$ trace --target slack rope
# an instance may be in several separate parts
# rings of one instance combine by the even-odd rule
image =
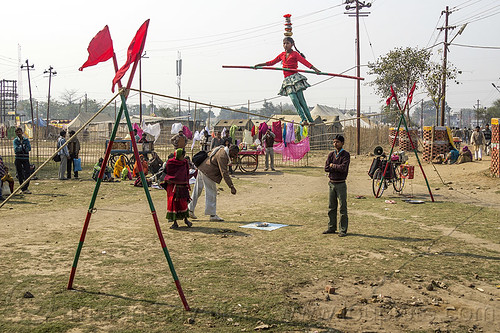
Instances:
[[[252,69],[256,70],[257,69],[274,70],[285,71],[296,72],[309,73],[318,75],[322,75],[335,77],[339,77],[358,80],[363,80],[365,79],[361,77],[351,76],[340,74],[331,73],[323,72],[318,72],[311,70],[292,69],[286,68],[275,67],[267,66],[231,66],[223,65],[222,68],[227,68],[248,69]]]

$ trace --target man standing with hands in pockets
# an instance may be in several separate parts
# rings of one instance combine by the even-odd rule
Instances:
[[[325,171],[329,173],[329,207],[328,214],[329,218],[328,229],[322,233],[325,234],[332,234],[337,232],[337,208],[340,203],[340,231],[338,235],[339,237],[343,237],[347,235],[348,223],[347,200],[347,191],[346,180],[348,173],[350,161],[350,154],[343,149],[344,141],[344,137],[341,135],[336,135],[333,140],[333,143],[335,150],[329,154],[325,164]]]

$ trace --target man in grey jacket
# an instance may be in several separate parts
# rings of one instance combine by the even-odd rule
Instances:
[[[66,145],[63,149],[58,152],[58,155],[60,155],[61,161],[60,160],[59,175],[59,180],[66,180],[65,173],[67,170],[67,162],[70,156],[69,151],[67,146]],[[58,149],[66,143],[66,131],[64,130],[60,132],[60,137],[58,138],[57,145],[57,149]]]
[[[192,219],[196,219],[194,212],[199,197],[204,187],[206,188],[205,197],[205,215],[210,215],[210,221],[225,221],[216,214],[216,209],[217,189],[216,184],[220,184],[223,178],[230,189],[232,194],[236,194],[236,189],[233,184],[229,174],[228,167],[232,159],[237,156],[239,149],[235,144],[228,147],[219,146],[212,150],[207,158],[198,168],[198,173],[192,194],[191,201],[188,206],[189,214]]]

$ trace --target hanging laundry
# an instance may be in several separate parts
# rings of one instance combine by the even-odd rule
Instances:
[[[286,148],[287,144],[286,138],[287,136],[287,127],[286,122],[283,127],[283,131],[282,136],[284,145]]]
[[[252,137],[256,135],[256,129],[255,125],[253,125],[251,131],[251,133]]]
[[[194,146],[196,141],[200,141],[202,137],[202,135],[199,131],[195,131],[194,135],[193,136],[191,148],[192,151],[194,148]],[[202,131],[203,133],[203,130]]]
[[[290,143],[294,143],[295,141],[294,123],[293,121],[286,125],[287,127],[287,131],[285,139],[285,142]]]
[[[302,133],[302,137],[307,137],[308,135],[308,130],[307,126],[304,126],[303,129]]]
[[[171,134],[177,134],[182,130],[182,126],[184,126],[180,123],[174,123],[173,125],[172,123]]]
[[[229,130],[229,135],[232,139],[232,142],[235,143],[236,143],[235,138],[235,133],[238,128],[238,126],[234,125],[232,125]]]
[[[282,155],[283,161],[297,161],[302,159],[306,154],[306,153],[310,151],[310,145],[309,138],[307,137],[298,143],[288,143],[282,142],[274,146],[274,152]]]
[[[259,140],[262,140],[262,136],[266,133],[268,129],[268,125],[264,122],[262,122],[259,126]]]
[[[272,123],[272,131],[275,135],[275,142],[281,142],[283,141],[282,132],[282,128],[281,121],[277,121]]]
[[[155,142],[157,141],[161,133],[161,128],[159,123],[154,123],[156,124],[144,124],[143,127],[143,131],[146,133],[151,135],[155,137]]]
[[[251,131],[245,129],[243,132],[243,142],[247,144],[252,144],[253,140],[253,135],[252,137]]]
[[[298,125],[296,126],[295,127],[295,136],[297,141],[301,141],[301,137],[302,131],[303,126],[302,125]]]
[[[182,128],[182,130],[184,134],[187,138],[191,140],[193,138],[193,134],[189,128],[185,125]]]

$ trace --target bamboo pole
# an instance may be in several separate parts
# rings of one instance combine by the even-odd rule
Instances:
[[[228,68],[247,69],[251,69],[258,70],[256,69],[273,70],[285,71],[294,72],[310,73],[312,74],[329,76],[346,78],[351,79],[360,80],[364,80],[364,78],[355,76],[351,76],[340,74],[331,73],[325,72],[318,72],[311,70],[307,70],[295,69],[285,68],[266,66],[233,66],[223,65],[222,68]]]

